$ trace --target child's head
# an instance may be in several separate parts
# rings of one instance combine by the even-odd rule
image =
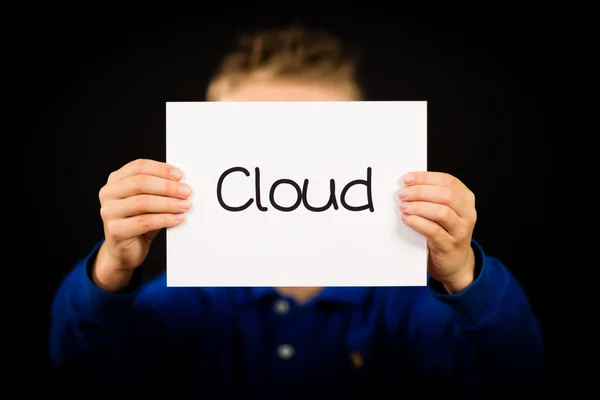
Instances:
[[[362,99],[362,93],[356,78],[356,66],[355,59],[345,54],[341,43],[334,37],[326,33],[312,32],[297,27],[280,30],[264,31],[253,35],[241,37],[236,48],[225,57],[208,87],[206,100],[213,101],[350,101]]]

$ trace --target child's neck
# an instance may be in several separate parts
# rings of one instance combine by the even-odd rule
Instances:
[[[277,287],[276,290],[280,295],[290,297],[300,304],[305,303],[309,301],[318,295],[324,288],[320,287]]]

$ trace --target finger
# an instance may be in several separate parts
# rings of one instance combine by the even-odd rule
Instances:
[[[449,234],[442,226],[435,222],[417,215],[402,214],[401,218],[405,224],[428,239],[436,248],[443,249],[447,248],[450,243],[453,243]]]
[[[472,191],[460,180],[454,176],[446,173],[429,171],[416,171],[414,172],[410,172],[404,175],[403,178],[404,183],[408,186],[423,185],[443,186],[451,188],[454,192],[458,193],[465,199],[467,203],[474,207],[475,203],[475,197]]]
[[[183,175],[182,171],[169,164],[152,160],[144,159],[138,159],[127,164],[118,170],[109,175],[108,183],[138,175],[150,175],[166,179],[178,181],[182,179]]]
[[[450,235],[455,236],[461,232],[461,227],[464,222],[453,209],[445,205],[434,203],[417,201],[413,202],[401,202],[400,207],[401,211],[406,214],[419,216],[437,223],[443,227]]]
[[[427,185],[448,186],[463,185],[461,181],[457,178],[452,175],[446,173],[429,171],[416,171],[407,173],[403,177],[403,182],[407,185]]]
[[[99,195],[101,202],[105,202],[112,199],[122,199],[143,194],[170,197],[184,199],[190,196],[192,190],[188,185],[184,183],[148,175],[134,175],[107,185],[102,188]]]
[[[408,201],[412,202],[416,201],[434,203],[444,205],[452,208],[461,218],[470,215],[470,211],[473,207],[470,203],[466,201],[461,193],[455,189],[447,186],[427,185],[417,185],[413,186],[407,186],[399,190],[398,196],[401,201]]]
[[[116,201],[110,201],[101,207],[101,214],[103,219],[122,218],[149,213],[159,214],[164,213],[170,213],[175,214],[189,211],[191,204],[189,200],[170,197],[147,195],[139,195]]]
[[[145,233],[162,229],[176,226],[182,223],[185,219],[185,214],[144,214],[127,218],[111,220],[106,227],[107,238],[117,241],[120,241],[145,234]]]

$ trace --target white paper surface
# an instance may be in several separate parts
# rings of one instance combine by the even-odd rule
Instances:
[[[426,239],[401,222],[397,193],[402,185],[401,178],[405,172],[426,170],[427,134],[427,102],[280,102],[176,102],[167,104],[167,162],[183,170],[184,179],[193,189],[192,206],[185,223],[167,231],[167,285],[175,286],[426,286]],[[302,204],[293,211],[279,211],[269,202],[271,185],[279,179],[293,180],[302,189],[305,178],[309,180],[306,198],[311,207],[325,206],[330,196],[330,180],[335,179],[335,197],[339,208],[318,212],[310,211]],[[371,172],[371,191],[374,210],[350,211],[343,207],[340,197],[343,188],[353,180],[367,180],[368,168]],[[244,167],[250,175],[235,171],[225,177],[222,184],[222,199],[229,206],[241,206],[252,198],[254,202],[244,211],[227,211],[218,202],[217,187],[221,175],[232,167]],[[287,182],[276,187],[273,198],[280,206],[289,207],[297,201],[296,190]],[[350,206],[367,205],[367,186],[359,183],[348,190],[345,199]],[[260,201],[267,211],[257,209],[255,190],[255,170],[258,166],[260,170]]]

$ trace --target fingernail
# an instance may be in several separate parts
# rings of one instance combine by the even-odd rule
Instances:
[[[406,174],[405,174],[403,178],[403,181],[408,184],[414,182],[415,178],[414,174],[410,173]]]
[[[182,171],[176,168],[172,168],[170,171],[170,176],[174,179],[178,180],[182,178],[183,176],[183,175]]]
[[[399,192],[398,194],[400,198],[406,198],[408,195],[408,190],[404,188],[402,188]]]
[[[185,214],[175,214],[174,217],[175,220],[179,221],[183,221],[185,218]]]
[[[191,202],[189,201],[181,201],[178,203],[178,207],[182,210],[186,210],[190,208],[191,206]]]
[[[406,203],[402,203],[401,202],[400,207],[403,210],[407,210],[408,208],[408,204]]]
[[[191,192],[191,188],[188,185],[184,184],[179,187],[179,193],[184,196],[188,196]]]

